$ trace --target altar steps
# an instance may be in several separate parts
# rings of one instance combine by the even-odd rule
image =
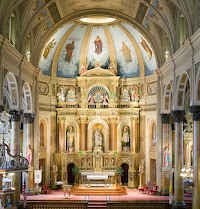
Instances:
[[[108,187],[104,187],[94,186],[88,187],[84,185],[84,186],[81,184],[78,185],[78,184],[72,188],[70,193],[74,195],[87,196],[117,196],[126,195],[127,193],[125,187],[122,186],[118,184],[112,184],[112,185]]]
[[[103,201],[97,201],[99,202],[93,201],[88,201],[88,205],[87,208],[90,209],[107,209],[107,202]]]

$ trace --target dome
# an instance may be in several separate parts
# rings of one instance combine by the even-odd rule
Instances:
[[[115,75],[126,78],[141,77],[141,75],[146,76],[151,75],[157,67],[156,58],[150,43],[148,41],[137,28],[124,21],[108,17],[94,16],[82,18],[73,22],[68,23],[55,32],[48,41],[44,47],[39,62],[39,67],[43,74],[64,78],[74,78],[81,75],[81,71],[83,67],[89,70],[93,69],[98,66],[106,70],[112,66],[114,69]]]

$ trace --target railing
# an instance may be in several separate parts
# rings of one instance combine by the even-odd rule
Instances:
[[[53,200],[55,201],[28,201],[28,208],[31,209],[87,209],[88,203],[84,201],[68,201],[70,200],[64,201],[57,201]]]

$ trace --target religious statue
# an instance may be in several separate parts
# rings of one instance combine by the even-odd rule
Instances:
[[[33,155],[30,143],[27,148],[26,155],[26,157],[29,163],[29,166],[31,166],[32,158],[32,153]]]
[[[73,148],[74,144],[74,134],[75,136],[73,129],[73,127],[72,126],[68,126],[67,137],[67,147],[69,148]],[[71,151],[73,150],[71,149],[70,149]]]
[[[140,163],[139,166],[139,173],[141,176],[144,172],[144,167],[143,163]]]
[[[94,42],[95,46],[95,52],[97,55],[101,54],[102,50],[102,42],[99,36],[97,36]]]
[[[129,102],[130,100],[130,98],[128,90],[125,88],[122,90],[122,94],[121,98],[122,96],[121,101],[125,102]]]
[[[68,91],[67,93],[66,100],[68,102],[75,102],[76,99],[75,90],[72,86]]]
[[[95,147],[102,146],[102,142],[103,138],[101,134],[99,129],[96,129],[95,132],[94,136],[95,142]]]
[[[66,92],[66,90],[65,89],[61,87],[60,90],[61,91],[57,93],[57,101],[60,102],[65,102]]]
[[[72,41],[72,43],[67,44],[66,47],[66,52],[65,61],[69,63],[70,63],[73,53],[74,48],[75,50],[74,41]]]
[[[129,127],[126,125],[125,125],[122,132],[122,147],[129,147],[130,145],[130,138]]]
[[[55,181],[56,183],[57,181],[57,175],[58,169],[56,165],[54,163],[52,166],[51,179],[53,185]]]
[[[138,102],[139,101],[139,97],[137,96],[139,96],[137,87],[135,86],[133,86],[130,90],[130,100],[133,102]]]

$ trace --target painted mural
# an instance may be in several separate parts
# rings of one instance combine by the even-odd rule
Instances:
[[[140,50],[144,61],[145,69],[145,75],[149,75],[153,74],[154,70],[157,69],[157,65],[155,55],[150,45],[141,33],[132,26],[127,23],[121,23],[121,24],[133,37],[137,43],[138,46]]]
[[[82,41],[85,33],[88,26],[82,25],[80,25],[74,29],[67,39],[65,43],[62,48],[61,52],[59,56],[57,72],[57,76],[60,77],[69,78],[76,77],[79,73],[79,63],[81,48]]]
[[[60,29],[60,30],[55,33],[47,43],[43,50],[40,58],[39,67],[42,72],[46,75],[51,75],[51,69],[52,63],[54,56],[56,50],[59,43],[68,30],[74,25],[74,23],[70,23],[68,24]]]
[[[89,43],[87,58],[88,69],[92,69],[97,65],[98,65],[105,69],[108,69],[110,63],[110,59],[108,49],[108,45],[103,27],[99,26],[95,26],[92,30]]]
[[[140,75],[139,72],[139,65],[137,57],[135,50],[131,41],[121,28],[115,25],[111,25],[113,26],[109,26],[109,30],[110,30],[115,47],[116,54],[117,60],[118,75],[120,76],[129,78],[130,77],[137,77]]]

